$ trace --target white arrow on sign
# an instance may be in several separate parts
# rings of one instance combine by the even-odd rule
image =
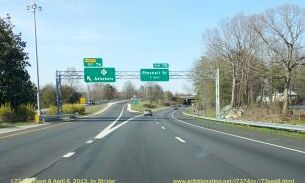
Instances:
[[[107,72],[104,68],[101,72],[101,74],[105,76],[107,73]]]
[[[91,76],[87,76],[87,80],[90,81],[92,81],[90,77]]]

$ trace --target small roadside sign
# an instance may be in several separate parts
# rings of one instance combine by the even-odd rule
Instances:
[[[153,66],[155,68],[169,68],[169,64],[167,63],[154,63]]]
[[[137,104],[141,102],[140,101],[138,98],[132,98],[132,102],[133,104]]]
[[[83,59],[84,67],[102,67],[103,63],[103,62],[102,58],[85,58]]]
[[[86,98],[84,97],[80,97],[80,104],[86,104]]]

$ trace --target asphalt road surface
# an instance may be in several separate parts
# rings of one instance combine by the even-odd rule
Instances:
[[[145,117],[136,113],[131,113],[126,110],[126,102],[114,105],[101,115],[72,122],[57,123],[45,126],[40,129],[24,131],[0,136],[0,182],[9,182],[13,179],[40,180],[48,180],[77,179],[89,182],[97,179],[110,180],[120,183],[171,183],[177,181],[202,179],[203,180],[215,179],[219,180],[250,179],[254,180],[265,179],[294,179],[294,182],[305,182],[305,140],[276,136],[268,134],[216,123],[198,121],[194,118],[186,117],[181,114],[182,108],[178,110],[167,109],[157,112],[151,117]]]

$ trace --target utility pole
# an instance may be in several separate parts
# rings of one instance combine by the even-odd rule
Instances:
[[[91,103],[90,102],[90,91],[89,84],[87,84],[87,104]]]
[[[26,6],[26,9],[33,12],[34,29],[35,45],[35,51],[36,63],[37,81],[37,108],[38,120],[40,123],[40,115],[41,111],[40,106],[40,92],[39,75],[39,68],[38,55],[37,38],[36,21],[36,10],[42,11],[41,10],[42,8],[35,3],[31,3],[31,4]]]

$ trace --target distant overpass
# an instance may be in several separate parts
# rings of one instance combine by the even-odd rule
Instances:
[[[186,105],[191,105],[191,104],[193,100],[196,100],[196,96],[194,95],[180,95],[176,96],[176,101],[183,101],[183,104]]]

